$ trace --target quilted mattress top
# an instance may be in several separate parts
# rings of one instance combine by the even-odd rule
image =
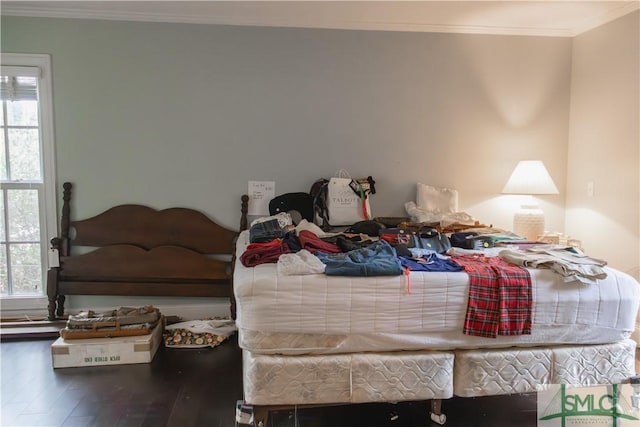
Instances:
[[[263,333],[344,335],[407,334],[450,336],[461,336],[468,298],[469,278],[465,272],[410,272],[410,293],[404,276],[357,277],[327,276],[323,274],[278,276],[276,264],[262,264],[248,269],[237,261],[234,273],[234,291],[237,303],[237,326],[241,329]],[[552,342],[579,342],[586,339],[591,342],[611,342],[628,337],[634,329],[640,298],[640,286],[634,278],[620,271],[605,267],[608,276],[594,285],[563,282],[562,277],[548,269],[530,269],[533,297],[533,334],[535,343]],[[248,240],[248,232],[242,232],[237,247],[237,256],[241,255]],[[576,335],[574,331],[590,334],[587,338]]]

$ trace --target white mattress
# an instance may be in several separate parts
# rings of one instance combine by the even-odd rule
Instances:
[[[554,384],[567,384],[587,386],[620,383],[635,375],[635,341],[625,340],[617,343],[588,346],[562,346],[542,348],[526,348],[495,350],[472,350],[455,352],[454,375],[454,395],[464,397],[531,392],[539,390],[542,386]]]
[[[369,353],[357,354],[290,356],[266,355],[257,355],[243,350],[243,376],[244,398],[247,403],[255,405],[285,405],[310,404],[355,403],[450,398],[453,394],[453,364],[454,354],[450,352],[401,352],[382,354]]]
[[[263,264],[249,269],[236,261],[234,275],[234,289],[237,305],[237,325],[240,331],[240,346],[253,352],[276,353],[343,353],[357,351],[390,351],[402,349],[443,349],[542,345],[558,343],[571,344],[602,344],[628,339],[634,328],[640,297],[640,286],[630,275],[605,267],[608,277],[591,286],[573,283],[563,283],[560,276],[549,270],[530,269],[533,288],[533,330],[531,335],[500,337],[493,339],[462,335],[468,295],[468,275],[464,273],[410,272],[410,294],[403,276],[365,277],[342,277],[321,275],[285,276],[277,274],[276,264]],[[241,255],[248,241],[248,231],[240,234],[236,255]]]
[[[244,397],[247,403],[254,405],[284,405],[354,403],[385,401],[405,401],[450,398],[453,394],[464,397],[532,392],[551,384],[591,385],[619,383],[635,374],[635,342],[627,340],[617,343],[592,346],[566,346],[493,350],[433,351],[289,356],[254,354],[243,350]]]

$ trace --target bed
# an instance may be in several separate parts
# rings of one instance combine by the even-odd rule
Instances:
[[[53,259],[58,262],[47,273],[48,314],[50,321],[63,316],[66,295],[168,296],[179,297],[230,297],[231,315],[236,316],[232,288],[232,260],[238,232],[219,225],[201,212],[186,208],[174,208],[159,210],[146,206],[134,204],[117,205],[89,219],[71,220],[71,198],[73,185],[68,182],[63,184],[63,201],[61,221],[61,236],[52,239],[52,251],[60,256]],[[246,201],[242,217],[246,219]],[[241,224],[241,228],[246,228],[246,224]]]
[[[635,342],[629,338],[634,329],[640,298],[640,285],[633,277],[605,266],[607,277],[592,286],[562,282],[556,273],[545,269],[530,269],[533,300],[533,326],[531,335],[502,336],[485,338],[462,334],[469,289],[469,276],[463,272],[410,272],[410,290],[404,276],[358,277],[327,276],[323,274],[280,276],[274,263],[247,267],[236,261],[234,268],[234,292],[237,309],[238,342],[243,354],[244,403],[252,409],[255,425],[267,426],[269,410],[302,405],[330,405],[371,402],[432,401],[432,420],[443,424],[447,418],[440,411],[439,401],[455,396],[465,397],[534,392],[544,385],[561,383],[588,385],[621,383],[635,374]],[[249,233],[244,229],[238,237],[236,258],[240,257],[249,242]]]

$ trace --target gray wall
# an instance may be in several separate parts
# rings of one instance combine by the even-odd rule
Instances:
[[[65,180],[76,183],[74,216],[79,219],[120,203],[142,203],[158,208],[183,206],[201,209],[226,226],[238,228],[239,196],[247,191],[248,180],[275,180],[277,194],[308,190],[313,181],[344,167],[353,175],[374,175],[379,185],[371,204],[374,215],[404,215],[404,203],[415,199],[415,182],[458,188],[461,208],[485,223],[510,229],[513,212],[519,207],[518,197],[499,194],[518,159],[543,159],[562,194],[539,197],[550,230],[564,230],[564,198],[569,120],[571,61],[571,39],[564,38],[381,32],[221,26],[7,17],[1,17],[1,51],[52,55],[58,188]]]
[[[501,204],[500,191],[518,160],[526,158],[544,159],[558,187],[563,190],[568,132],[571,40],[559,38],[491,36],[242,27],[2,17],[2,51],[7,52],[51,53],[53,62],[58,179],[76,182],[76,214],[84,216],[122,202],[146,203],[157,207],[188,206],[203,209],[228,226],[237,227],[238,196],[247,191],[247,180],[276,180],[276,193],[307,191],[315,178],[329,176],[342,167],[354,175],[374,175],[380,190],[371,203],[375,215],[401,215],[405,201],[414,200],[416,181],[458,188],[461,207],[485,222],[510,228],[514,206]],[[563,195],[544,198],[551,229],[563,229]]]

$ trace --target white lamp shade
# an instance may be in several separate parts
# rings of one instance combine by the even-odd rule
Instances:
[[[502,191],[503,194],[521,194],[525,195],[542,194],[558,194],[559,192],[556,186],[542,161],[536,160],[525,160],[519,162],[507,182]]]

